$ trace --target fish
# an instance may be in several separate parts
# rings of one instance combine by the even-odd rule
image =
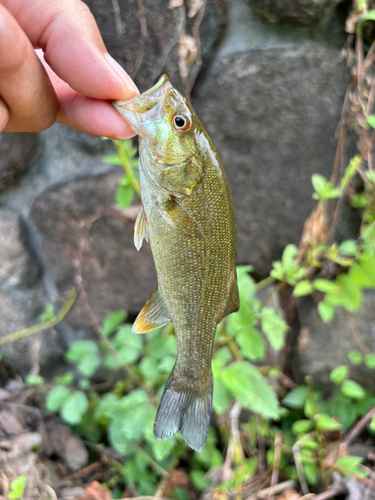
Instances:
[[[215,333],[218,323],[227,315],[239,310],[239,296],[236,275],[236,231],[233,205],[227,178],[217,151],[188,99],[172,85],[167,75],[163,75],[152,88],[129,101],[113,101],[114,107],[139,136],[139,177],[142,205],[136,220],[134,231],[134,244],[139,251],[144,240],[149,241],[156,269],[158,285],[133,323],[133,333],[146,333],[173,321],[177,342],[177,354],[175,363],[166,385],[156,414],[153,432],[157,440],[167,439],[179,432],[192,449],[200,452],[206,443],[212,407],[213,381],[211,363]]]

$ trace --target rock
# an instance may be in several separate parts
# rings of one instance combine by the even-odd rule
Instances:
[[[0,191],[4,190],[15,182],[24,172],[28,170],[40,151],[41,145],[41,139],[39,134],[21,133],[0,133]]]
[[[50,480],[48,471],[43,465],[36,454],[29,451],[19,450],[17,445],[11,442],[11,447],[2,447],[0,442],[0,496],[3,495],[7,498],[10,491],[10,483],[22,475],[26,476],[26,483],[22,497],[25,500],[46,500],[56,496],[50,485]]]
[[[193,2],[185,5],[183,1],[165,0],[156,3],[151,0],[144,0],[140,2],[133,0],[118,0],[118,10],[113,8],[114,3],[110,4],[105,0],[85,0],[97,22],[107,48],[110,53],[126,70],[135,81],[142,92],[151,87],[157,77],[166,71],[176,87],[182,89],[183,85],[178,66],[178,49],[179,41],[186,29],[191,37],[191,28],[197,16],[191,21],[188,16],[192,11]],[[224,9],[221,2],[217,0],[208,0],[200,29],[203,57],[208,57],[219,37],[224,19]]]
[[[329,13],[330,13],[341,0],[254,0],[246,0],[256,13],[265,21],[270,23],[285,24],[308,26],[316,24]]]
[[[266,276],[271,267],[271,262],[279,258],[284,247],[289,243],[298,244],[304,222],[315,205],[312,197],[311,175],[318,172],[330,178],[336,149],[335,133],[340,117],[343,100],[350,77],[349,69],[339,60],[339,50],[320,41],[300,37],[306,33],[304,28],[289,28],[287,33],[276,28],[263,25],[241,7],[231,22],[227,41],[221,48],[206,78],[199,83],[192,97],[195,108],[218,150],[226,170],[232,194],[237,222],[238,263],[252,263],[258,276]],[[238,26],[232,26],[237,18]]]
[[[91,176],[51,188],[37,198],[30,211],[30,216],[39,234],[39,253],[46,271],[51,295],[64,293],[81,280],[80,271],[82,262],[82,276],[91,313],[83,296],[79,297],[67,319],[68,324],[73,328],[78,329],[94,325],[92,314],[100,321],[109,313],[117,309],[125,309],[133,313],[139,311],[156,286],[156,276],[149,245],[144,245],[139,253],[135,250],[133,241],[134,221],[127,219],[113,209],[115,191],[122,173],[118,170],[107,174]]]
[[[45,422],[45,428],[46,434],[43,440],[43,451],[47,456],[56,455],[62,459],[69,470],[73,472],[79,470],[87,465],[88,459],[88,452],[81,440],[77,435],[70,432],[68,428],[55,419],[51,419]]]
[[[24,236],[22,230],[20,216],[16,213],[9,210],[0,210],[0,287],[7,290],[35,283],[38,276],[38,268],[31,260],[24,244]]]
[[[366,291],[363,296],[363,304],[361,310],[355,313],[345,313],[342,308],[336,309],[336,315],[331,323],[324,323],[318,313],[315,302],[311,299],[303,299],[298,308],[298,314],[301,326],[301,330],[298,343],[292,359],[293,371],[296,375],[298,383],[302,381],[304,376],[311,375],[315,384],[327,387],[333,385],[329,377],[330,373],[335,367],[345,364],[350,365],[350,377],[368,390],[373,392],[375,388],[374,371],[369,369],[362,363],[358,365],[349,364],[348,356],[349,352],[355,350],[361,350],[356,340],[370,352],[375,352],[375,320],[374,316],[375,304],[375,291]]]
[[[43,139],[43,147],[41,153],[33,164],[33,168],[28,171],[20,178],[19,182],[0,194],[0,204],[23,214],[27,218],[29,208],[36,196],[52,185],[71,180],[77,177],[104,172],[112,168],[100,160],[104,154],[114,154],[114,147],[111,141],[104,141],[99,137],[93,137],[60,124],[55,124],[40,135]]]
[[[44,307],[45,296],[40,278],[40,268],[30,256],[26,244],[26,238],[24,227],[18,214],[9,210],[0,210],[0,338],[35,324]],[[52,361],[60,356],[62,352],[56,333],[51,329],[32,337],[28,337],[6,344],[2,348],[6,358],[16,371],[22,375],[27,375],[33,367],[46,368]]]

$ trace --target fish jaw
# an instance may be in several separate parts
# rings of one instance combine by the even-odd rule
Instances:
[[[152,88],[128,101],[112,101],[112,104],[119,113],[131,126],[134,131],[140,136],[144,136],[147,128],[147,123],[154,122],[164,116],[164,108],[163,103],[169,91],[173,88],[167,75],[163,75],[159,80]]]

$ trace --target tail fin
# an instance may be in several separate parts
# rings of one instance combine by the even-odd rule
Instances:
[[[201,452],[206,442],[208,433],[212,406],[212,393],[213,389],[212,372],[207,384],[203,384],[207,387],[202,390],[200,386],[196,384],[189,385],[185,382],[181,383],[176,382],[176,374],[174,369],[167,383],[159,405],[154,424],[154,437],[159,440],[163,440],[168,438],[180,431],[183,437],[190,447],[197,451]]]

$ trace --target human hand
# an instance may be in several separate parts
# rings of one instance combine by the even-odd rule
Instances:
[[[92,135],[103,136],[119,139],[124,139],[134,136],[134,132],[107,101],[112,100],[128,100],[138,94],[138,90],[129,76],[107,52],[95,21],[87,6],[79,0],[0,0],[0,131],[13,132],[37,132],[47,129],[56,121]]]

